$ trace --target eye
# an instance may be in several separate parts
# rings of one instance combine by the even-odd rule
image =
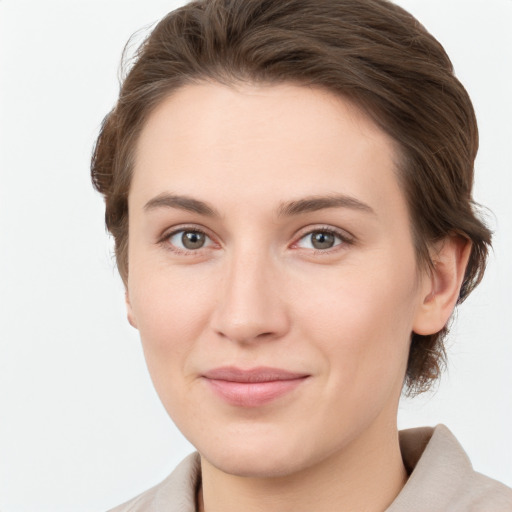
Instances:
[[[333,231],[324,229],[320,229],[309,232],[299,240],[296,245],[301,248],[317,250],[327,250],[339,245],[346,241],[343,236]]]
[[[167,242],[179,250],[186,251],[193,251],[207,247],[213,244],[212,240],[203,232],[196,229],[181,229],[183,230],[176,231],[167,236]]]

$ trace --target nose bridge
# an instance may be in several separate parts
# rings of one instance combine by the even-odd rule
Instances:
[[[214,316],[214,328],[217,333],[234,341],[243,342],[248,342],[264,338],[274,338],[282,336],[288,327],[287,311],[282,297],[278,292],[279,271],[276,267],[276,262],[271,253],[256,244],[246,243],[234,248],[226,258],[224,271],[225,278],[219,294],[218,306]]]

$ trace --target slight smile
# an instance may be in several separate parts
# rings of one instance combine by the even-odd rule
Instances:
[[[257,407],[268,403],[292,391],[307,379],[310,375],[269,367],[258,367],[250,369],[241,369],[234,367],[221,367],[206,372],[202,376],[215,393],[231,405],[242,407]]]

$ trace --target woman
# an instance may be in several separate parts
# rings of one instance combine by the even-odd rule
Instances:
[[[445,427],[398,433],[396,419],[399,398],[404,386],[411,395],[423,391],[438,377],[443,359],[443,341],[454,306],[465,299],[482,277],[491,234],[475,214],[471,194],[478,137],[473,108],[442,47],[413,17],[391,3],[373,0],[292,0],[287,2],[210,0],[193,2],[165,17],[141,47],[115,106],[103,124],[92,162],[93,183],[106,199],[106,225],[115,238],[118,266],[125,285],[129,321],[140,333],[148,367],[160,399],[175,423],[197,449],[163,482],[115,511],[344,510],[512,510],[512,490],[473,471],[461,447]]]

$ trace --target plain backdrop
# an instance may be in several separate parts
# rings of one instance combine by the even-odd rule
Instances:
[[[0,0],[0,505],[2,512],[87,512],[107,510],[163,479],[183,456],[193,449],[170,422],[154,391],[146,369],[137,333],[126,323],[122,285],[115,269],[111,243],[103,228],[103,201],[91,188],[89,176],[90,152],[101,121],[115,101],[118,88],[118,65],[125,42],[137,30],[147,27],[182,1]],[[449,340],[449,369],[436,392],[400,404],[399,427],[446,423],[467,450],[476,469],[512,486],[512,296],[512,148],[512,0],[400,0],[400,4],[414,13],[444,45],[474,102],[481,131],[481,148],[477,162],[475,199],[488,207],[487,218],[495,233],[495,247],[484,283],[460,309]]]

